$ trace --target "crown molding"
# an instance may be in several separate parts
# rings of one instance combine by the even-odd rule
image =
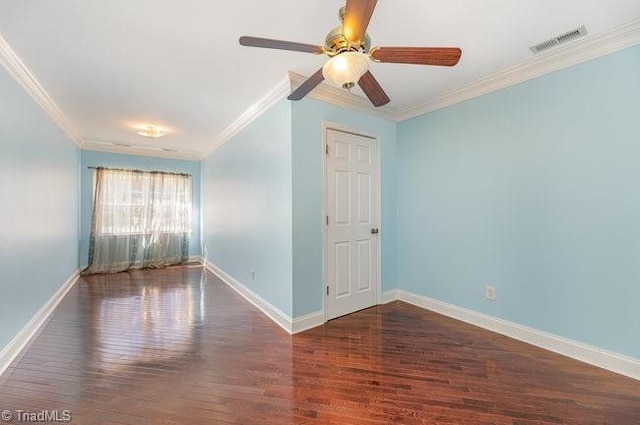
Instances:
[[[389,105],[377,108],[373,106],[369,100],[363,97],[335,87],[323,82],[314,88],[307,96],[314,99],[322,101],[341,107],[358,111],[393,121],[397,121],[398,111],[393,107]],[[293,72],[289,72],[289,77],[292,91],[294,90],[308,78]]]
[[[288,77],[282,80],[261,98],[252,105],[223,131],[214,141],[210,147],[204,151],[202,156],[206,157],[229,140],[257,118],[269,109],[276,103],[290,94],[296,88],[305,81],[306,77],[289,71]],[[331,86],[325,83],[321,83],[306,96],[345,108],[381,117],[389,120],[396,121],[397,111],[391,107],[376,108],[372,106],[369,100]]]
[[[626,24],[566,45],[559,46],[549,51],[537,55],[529,60],[442,94],[418,105],[399,110],[388,105],[382,108],[374,108],[367,99],[323,83],[312,90],[307,96],[342,107],[366,113],[394,121],[399,122],[502,89],[522,83],[553,72],[558,71],[612,53],[640,44],[640,18]],[[291,88],[295,88],[304,82],[306,78],[290,71]]]
[[[284,78],[278,83],[261,98],[253,104],[217,136],[209,148],[204,150],[202,156],[205,158],[233,137],[257,118],[268,110],[291,92],[288,78]]]
[[[111,153],[145,156],[171,159],[195,161],[199,161],[204,158],[201,153],[192,151],[184,151],[167,149],[156,147],[135,146],[126,144],[89,140],[83,140],[79,146],[83,150]]]
[[[615,28],[551,50],[537,55],[532,59],[445,93],[424,103],[405,109],[397,115],[397,121],[402,121],[502,89],[612,53],[640,44],[640,18]]]
[[[72,142],[79,146],[80,144],[79,140],[75,135],[72,127],[66,117],[16,53],[0,34],[0,63],[8,72],[24,89],[32,98],[48,115],[66,135]]]
[[[319,85],[309,93],[308,97],[342,107],[376,116],[396,122],[402,121],[502,89],[618,51],[640,44],[640,18],[626,24],[537,55],[529,60],[440,95],[421,104],[400,110],[389,105],[379,108],[373,107],[367,99],[323,83]],[[228,141],[245,127],[290,93],[304,81],[305,77],[292,72],[244,112],[216,137],[209,147],[201,153],[167,150],[156,148],[136,147],[112,143],[85,140],[81,141],[76,135],[70,122],[4,38],[0,34],[0,63],[61,129],[71,141],[83,149],[179,159],[200,160]]]

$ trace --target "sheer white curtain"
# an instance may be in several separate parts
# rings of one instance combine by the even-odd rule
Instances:
[[[159,172],[98,168],[95,171],[95,192],[89,254],[89,266],[84,273],[108,273],[122,271],[133,268],[159,267],[186,262],[188,257],[189,240],[191,231],[192,189],[192,179],[190,175]]]

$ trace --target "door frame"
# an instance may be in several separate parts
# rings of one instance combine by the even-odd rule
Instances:
[[[376,169],[378,176],[377,184],[375,189],[378,201],[376,207],[378,215],[378,227],[382,230],[378,235],[378,241],[376,249],[377,259],[376,272],[375,305],[380,305],[382,297],[381,293],[382,263],[382,243],[384,236],[384,229],[382,225],[382,180],[381,165],[382,159],[380,154],[381,150],[381,141],[378,135],[356,128],[329,121],[322,120],[321,125],[322,136],[321,138],[322,172],[322,197],[323,201],[321,218],[323,230],[322,271],[322,302],[325,324],[328,320],[326,287],[328,286],[327,274],[328,240],[328,227],[325,223],[325,218],[328,211],[327,200],[327,155],[325,149],[327,142],[327,130],[333,130],[351,134],[372,139],[376,141],[376,150],[377,164]]]

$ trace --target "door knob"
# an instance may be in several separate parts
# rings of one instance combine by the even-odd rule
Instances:
[[[377,234],[379,233],[379,229],[377,228],[372,228],[371,230],[371,234]]]

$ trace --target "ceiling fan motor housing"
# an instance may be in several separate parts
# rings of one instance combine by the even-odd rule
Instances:
[[[370,48],[371,43],[369,35],[365,33],[361,40],[355,43],[349,42],[344,36],[342,32],[342,26],[339,26],[330,31],[326,37],[325,42],[325,51],[330,57],[348,51],[356,51],[364,53],[368,53]]]

